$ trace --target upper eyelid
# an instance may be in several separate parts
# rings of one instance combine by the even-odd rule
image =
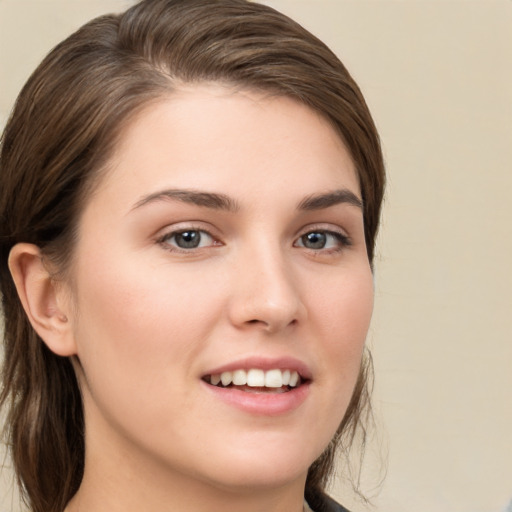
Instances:
[[[218,238],[220,236],[219,231],[209,224],[202,221],[184,221],[167,225],[163,228],[159,228],[153,236],[153,238],[158,239],[177,233],[187,231],[201,231],[206,233],[214,238]]]
[[[328,233],[332,233],[339,234],[345,237],[350,238],[348,231],[340,226],[330,223],[314,223],[303,227],[298,231],[296,236],[300,237],[310,232],[319,231]]]
[[[162,241],[166,238],[170,238],[173,234],[177,234],[189,230],[204,232],[218,242],[224,237],[222,231],[206,222],[202,221],[182,221],[167,226],[158,230],[153,237],[155,241]],[[339,235],[349,241],[352,239],[347,229],[335,224],[327,222],[320,222],[306,225],[295,232],[294,238],[294,242],[301,237],[308,233],[316,231]]]
[[[190,227],[176,228],[165,230],[159,235],[157,235],[157,239],[171,238],[173,236],[189,231],[195,231],[199,232],[204,233],[214,239],[218,238],[209,230],[204,228],[194,227]]]

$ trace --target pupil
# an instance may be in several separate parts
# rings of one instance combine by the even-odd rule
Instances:
[[[185,231],[175,235],[176,243],[180,248],[195,248],[199,246],[201,236],[198,231]]]
[[[326,241],[326,235],[323,233],[308,233],[302,237],[303,243],[305,247],[313,249],[320,249],[325,247]]]

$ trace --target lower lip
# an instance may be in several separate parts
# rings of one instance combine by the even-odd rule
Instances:
[[[285,414],[298,408],[306,399],[309,393],[310,386],[308,382],[302,384],[298,387],[282,393],[274,393],[270,392],[254,393],[244,391],[234,388],[224,388],[216,386],[203,382],[208,391],[227,404],[248,413],[258,415],[275,416]]]

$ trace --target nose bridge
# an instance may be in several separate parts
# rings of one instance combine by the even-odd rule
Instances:
[[[278,241],[270,241],[267,237],[263,242],[255,240],[240,251],[235,279],[231,308],[232,321],[238,325],[249,325],[258,326],[270,332],[277,331],[291,324],[298,322],[304,317],[305,309],[290,261]]]

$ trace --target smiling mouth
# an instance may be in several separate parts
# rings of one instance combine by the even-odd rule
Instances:
[[[229,388],[236,389],[250,393],[283,393],[288,392],[301,386],[305,381],[297,371],[290,370],[272,369],[265,371],[261,369],[248,369],[250,370],[238,369],[240,370],[228,371],[217,374],[206,375],[203,380],[210,385],[221,388]]]

